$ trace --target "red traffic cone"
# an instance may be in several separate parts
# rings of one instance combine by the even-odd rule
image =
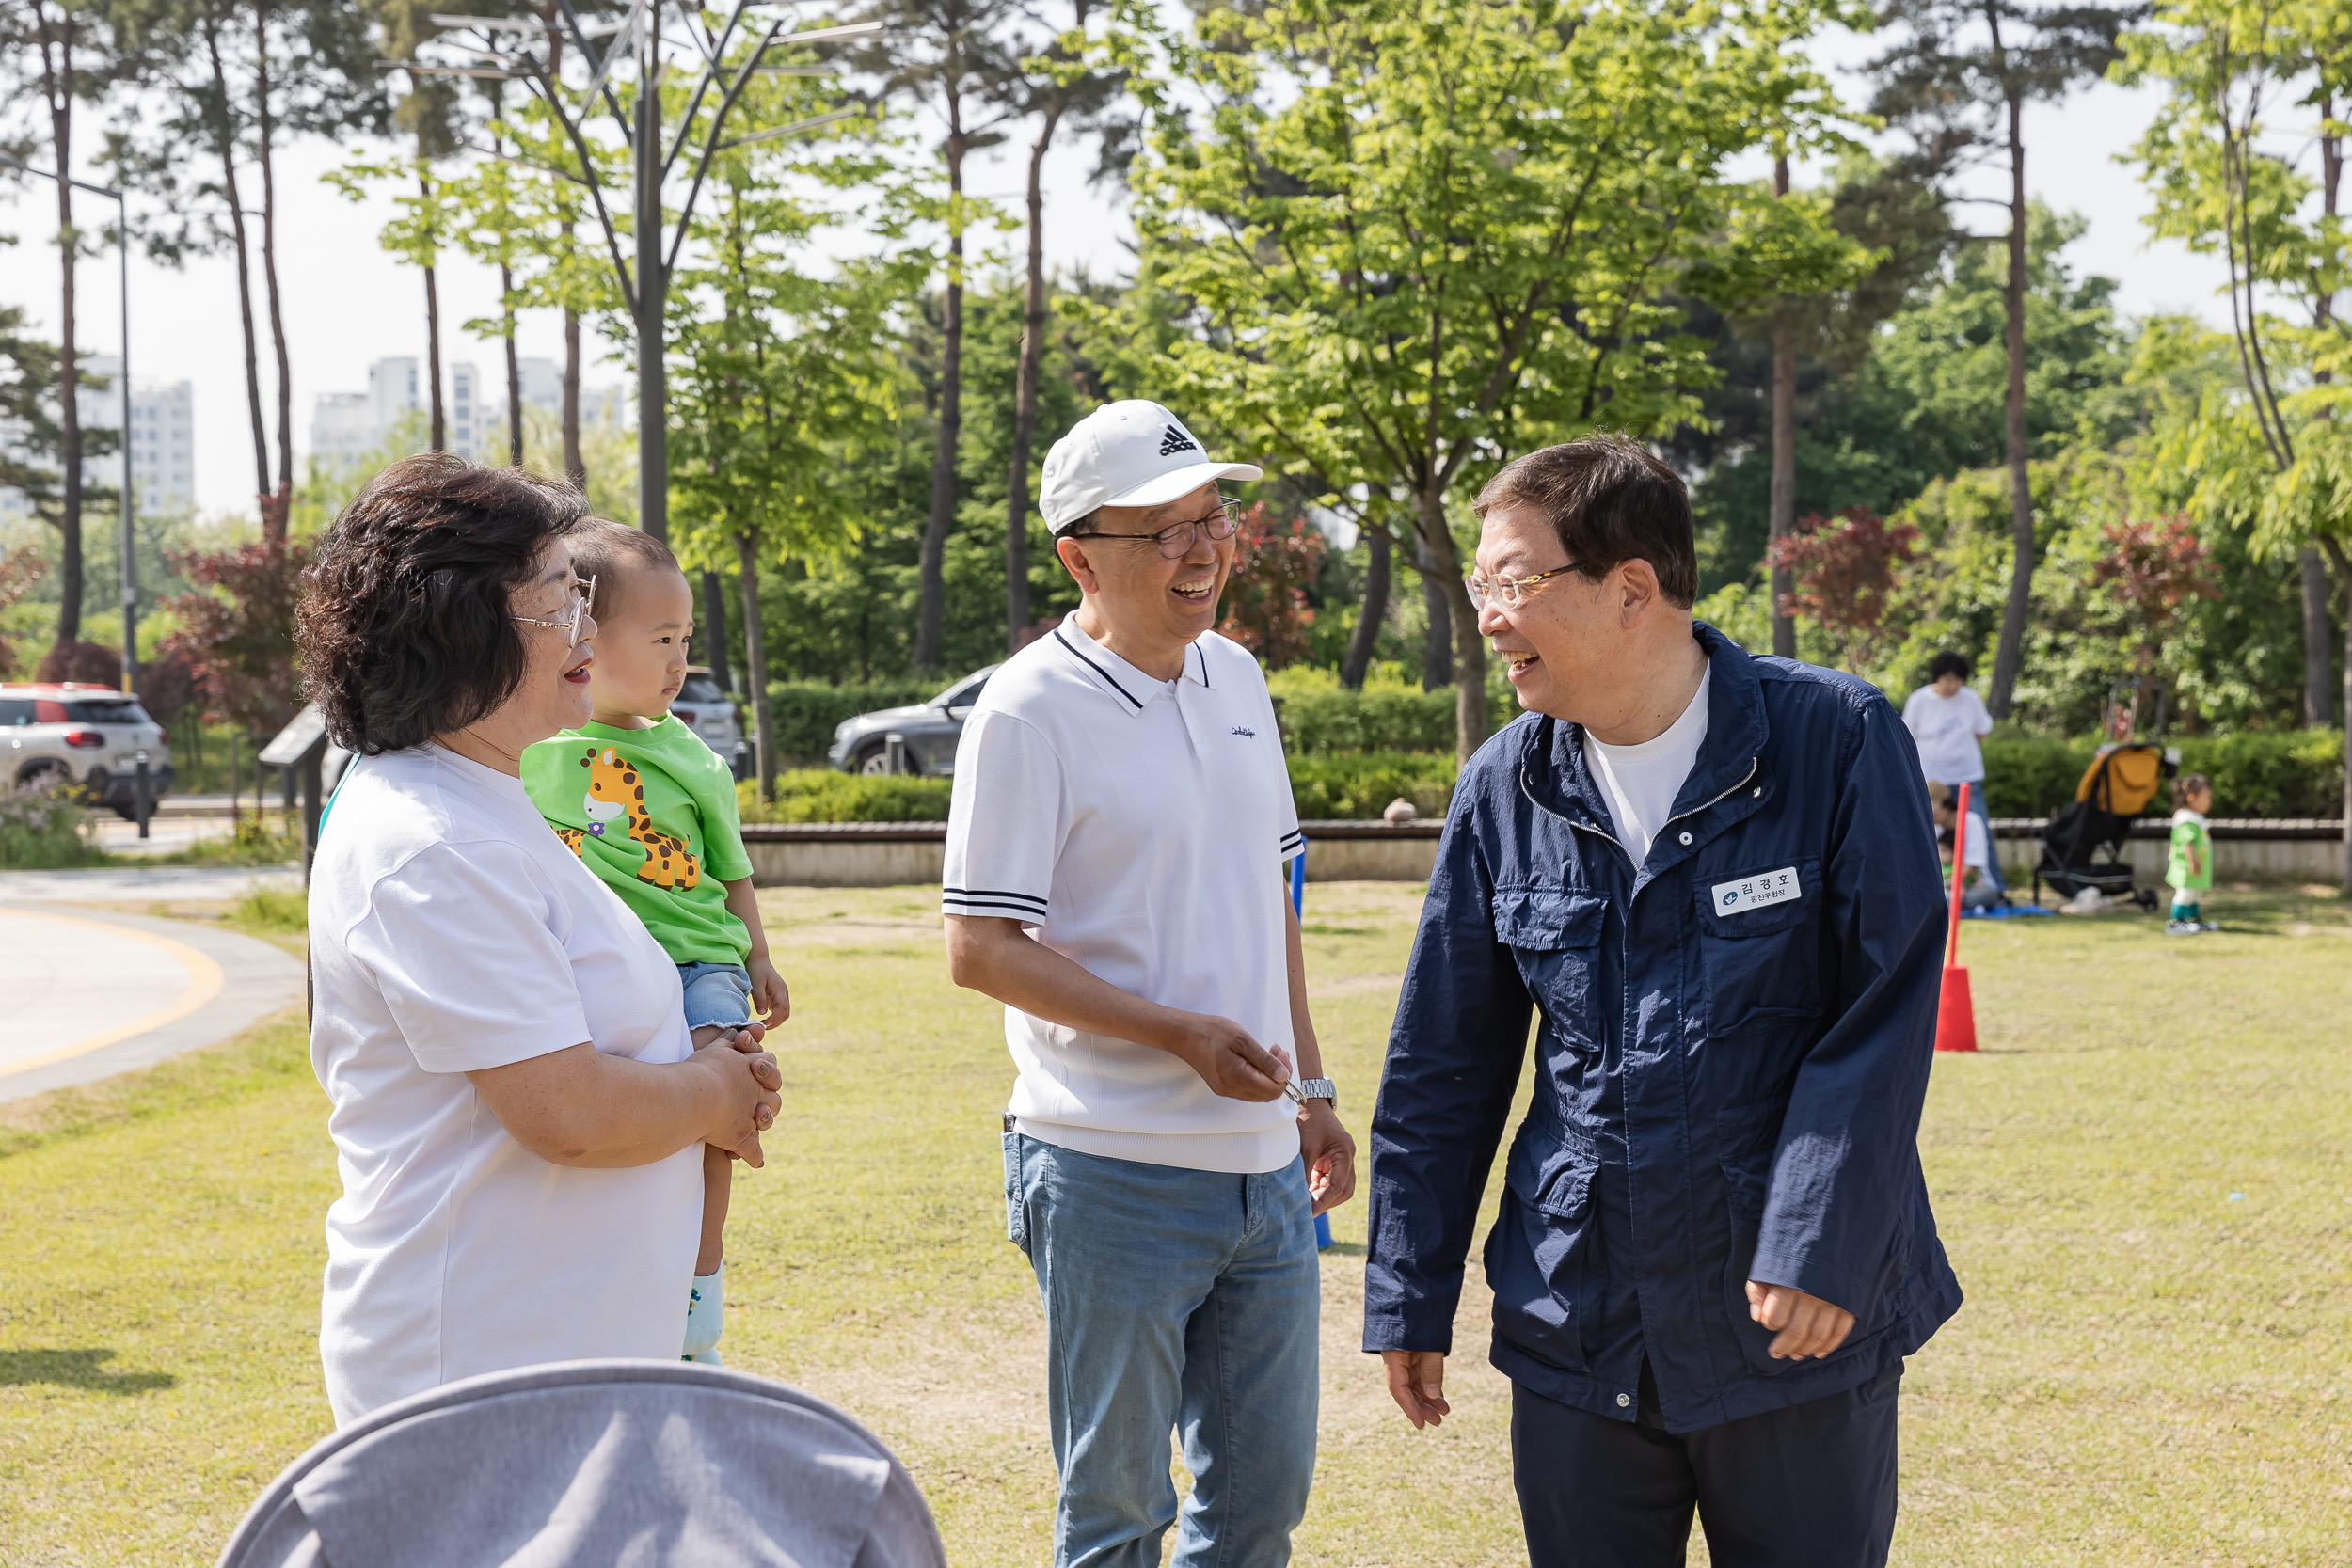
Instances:
[[[1963,783],[1959,786],[1954,834],[1954,865],[1949,895],[1947,958],[1942,972],[1935,1040],[1935,1051],[1974,1052],[1978,1050],[1968,972],[1955,962],[1965,870],[1964,843],[1969,825],[1969,784]]]
[[[1943,969],[1934,1049],[1939,1052],[1974,1052],[1978,1050],[1968,972],[1965,968],[1950,964]]]

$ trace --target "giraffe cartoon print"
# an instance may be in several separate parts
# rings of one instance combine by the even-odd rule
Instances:
[[[576,855],[580,853],[584,837],[607,837],[610,824],[626,819],[628,837],[643,845],[645,854],[637,879],[667,890],[683,891],[698,886],[701,867],[683,839],[658,832],[643,805],[643,784],[634,768],[612,748],[591,748],[580,757],[580,766],[589,770],[589,784],[583,799],[583,810],[591,824],[585,829],[558,829],[558,834]]]

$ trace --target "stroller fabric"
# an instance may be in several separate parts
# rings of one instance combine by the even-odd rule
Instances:
[[[720,1368],[644,1361],[588,1361],[494,1373],[428,1391],[389,1406],[320,1444],[278,1479],[246,1516],[221,1559],[221,1568],[588,1568],[589,1564],[649,1568],[932,1568],[946,1562],[937,1532],[911,1476],[870,1433],[838,1410],[785,1386]]]
[[[2097,812],[2129,819],[2142,813],[2160,789],[2169,770],[2163,750],[2155,745],[2135,744],[2102,747],[2079,782],[2074,800],[2090,803]]]

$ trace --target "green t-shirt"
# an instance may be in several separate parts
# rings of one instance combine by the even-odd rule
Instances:
[[[2213,858],[2210,835],[2205,818],[2193,812],[2183,810],[2176,812],[2172,822],[2166,880],[2169,886],[2183,890],[2209,890],[2213,880]]]
[[[590,868],[633,911],[675,962],[745,963],[750,944],[747,927],[726,908],[724,882],[751,876],[752,867],[742,846],[734,784],[727,765],[675,716],[644,730],[623,730],[593,722],[528,748],[522,759],[522,782],[541,814]]]

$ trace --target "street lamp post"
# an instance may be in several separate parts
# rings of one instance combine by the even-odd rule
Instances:
[[[561,25],[536,19],[433,14],[427,20],[446,28],[478,30],[485,46],[458,46],[481,63],[460,66],[411,61],[380,61],[379,69],[425,75],[524,82],[552,111],[576,154],[579,167],[548,171],[587,188],[606,243],[608,260],[638,340],[639,526],[657,538],[667,540],[665,303],[695,204],[716,154],[735,146],[796,135],[857,115],[849,107],[733,137],[724,135],[732,111],[771,49],[866,37],[882,31],[883,23],[869,22],[795,31],[785,19],[763,24],[746,14],[777,0],[736,0],[722,27],[708,27],[700,9],[678,0],[633,0],[620,23],[585,27],[571,0],[559,0]],[[632,153],[628,189],[607,186],[585,132],[601,103]],[[660,87],[671,65],[665,44],[699,73],[676,125],[666,126]],[[577,95],[561,81],[555,49],[542,46],[558,34],[571,40],[591,75]],[[661,191],[684,156],[693,163],[691,182],[665,238]],[[635,102],[626,113],[613,87],[626,65],[635,72]],[[660,31],[666,8],[691,40],[694,55]],[[752,45],[731,64],[728,51],[741,40]],[[630,257],[622,254],[622,223],[630,230]]]
[[[121,481],[119,488],[119,589],[121,610],[121,663],[124,690],[137,690],[136,619],[137,615],[134,486],[131,468],[132,420],[129,317],[127,200],[124,192],[68,177],[70,186],[115,201],[119,207],[118,242],[119,263],[119,325],[121,341],[119,383]],[[56,181],[61,176],[0,153],[0,161],[29,174]]]

